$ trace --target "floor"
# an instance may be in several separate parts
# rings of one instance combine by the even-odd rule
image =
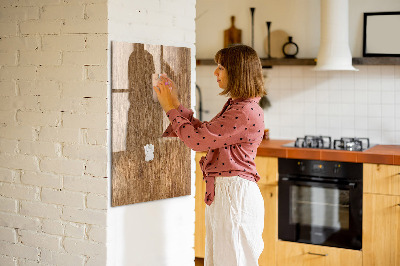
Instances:
[[[195,266],[204,266],[204,259],[202,258],[197,258],[196,256],[195,261]]]

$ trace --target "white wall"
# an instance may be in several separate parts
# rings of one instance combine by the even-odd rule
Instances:
[[[338,71],[334,72],[314,72],[310,66],[275,66],[271,69],[265,70],[267,88],[272,107],[265,112],[266,127],[270,129],[271,138],[292,139],[308,134],[324,134],[335,138],[346,137],[369,137],[373,143],[386,144],[400,144],[400,66],[357,66],[359,72]],[[250,45],[250,11],[246,12],[250,6],[256,6],[256,18],[262,20],[257,15],[266,11],[265,19],[258,22],[265,27],[265,20],[271,20],[272,24],[289,32],[302,33],[297,35],[293,34],[300,48],[299,57],[317,57],[319,42],[319,1],[287,1],[228,1],[220,1],[223,8],[217,8],[213,1],[202,1],[197,4],[197,58],[213,58],[214,53],[222,47],[222,30],[229,27],[229,17],[233,14],[238,15],[238,28],[249,29],[243,42]],[[350,18],[349,17],[350,46],[354,57],[362,55],[362,12],[385,11],[400,10],[400,2],[391,0],[373,1],[349,0]],[[214,66],[198,66],[196,83],[202,88],[203,109],[208,110],[210,114],[203,114],[203,120],[210,120],[222,107],[227,98],[216,95],[220,92],[213,74]],[[266,32],[256,31],[255,48],[261,57],[265,56],[262,44]]]
[[[107,60],[107,5],[105,0],[69,1],[25,1],[1,0],[0,5],[0,177],[0,265],[104,265],[106,258],[106,226],[107,192],[106,166]]]
[[[108,235],[107,265],[119,266],[124,265],[138,265],[155,266],[166,265],[179,266],[194,265],[194,200],[195,190],[194,183],[195,177],[194,173],[195,169],[194,152],[192,152],[192,195],[188,196],[116,207],[109,206],[108,213]],[[195,77],[195,21],[195,0],[180,0],[142,1],[114,0],[109,2],[109,46],[112,41],[120,41],[136,43],[162,44],[171,46],[190,47],[192,54],[192,106],[195,102],[194,91]],[[107,167],[110,174],[110,160]],[[111,136],[109,135],[108,143],[111,143]],[[109,63],[109,81],[111,66]],[[108,96],[110,100],[110,87]],[[110,122],[110,115],[107,120]],[[111,191],[108,192],[111,198]]]
[[[236,17],[235,26],[242,30],[242,41],[244,44],[251,45],[251,18],[250,7],[255,7],[254,24],[254,47],[260,57],[266,57],[264,45],[267,33],[266,21],[271,21],[271,31],[282,30],[293,36],[293,41],[297,43],[299,47],[298,58],[313,58],[317,56],[318,52],[320,33],[320,0],[282,0],[278,1],[270,0],[248,0],[244,1],[236,0],[203,0],[198,2],[197,6],[196,29],[196,36],[197,58],[213,58],[216,51],[222,48],[223,44],[223,30],[230,28],[230,18],[233,14]],[[397,0],[349,0],[349,37],[350,47],[353,57],[362,57],[362,52],[363,12],[400,11],[400,2]]]

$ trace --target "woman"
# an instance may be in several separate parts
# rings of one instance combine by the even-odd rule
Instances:
[[[178,137],[190,148],[196,151],[208,151],[206,156],[201,158],[200,165],[206,185],[205,203],[207,204],[205,216],[206,222],[206,238],[205,265],[226,266],[237,266],[258,265],[258,259],[263,249],[262,233],[264,225],[264,204],[262,196],[256,182],[260,179],[254,161],[258,147],[263,139],[264,129],[264,117],[262,108],[258,104],[260,98],[266,94],[263,82],[262,70],[259,58],[253,49],[244,45],[235,45],[218,51],[215,56],[215,62],[219,65],[214,73],[220,88],[224,90],[219,95],[226,95],[230,97],[221,111],[211,121],[202,122],[193,117],[193,111],[185,108],[179,103],[174,83],[164,75],[154,89],[161,105],[171,122],[162,137]]]

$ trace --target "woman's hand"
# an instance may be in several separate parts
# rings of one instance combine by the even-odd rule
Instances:
[[[172,96],[171,89],[172,84],[170,82],[165,76],[161,76],[158,81],[157,86],[152,86],[155,91],[157,95],[158,100],[161,106],[166,113],[170,110],[176,108],[174,105],[174,96]]]
[[[170,85],[171,89],[171,94],[172,102],[175,108],[178,108],[180,104],[178,97],[178,91],[176,86],[174,82],[169,78],[168,78],[167,74],[163,73],[162,75],[161,73],[161,77],[165,77],[165,78]]]

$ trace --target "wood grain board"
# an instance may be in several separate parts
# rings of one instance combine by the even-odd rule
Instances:
[[[112,105],[111,109],[112,125],[112,156],[111,160],[112,196],[112,206],[118,206],[182,196],[191,194],[191,172],[190,149],[177,137],[161,138],[162,133],[170,123],[159,103],[153,101],[152,74],[157,73],[166,73],[177,85],[180,102],[185,106],[190,106],[191,70],[191,53],[190,48],[136,43],[112,42],[112,87],[111,91]],[[145,148],[154,148],[154,153],[145,152]],[[145,155],[153,154],[154,158]]]

